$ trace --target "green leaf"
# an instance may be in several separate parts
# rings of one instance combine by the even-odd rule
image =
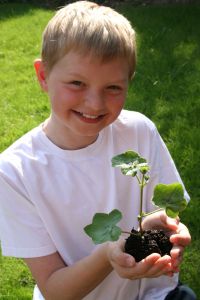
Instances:
[[[93,218],[92,223],[92,224],[87,225],[84,229],[84,230],[88,236],[90,236],[95,244],[99,244],[103,243],[107,241],[114,241],[118,240],[120,235],[121,235],[121,230],[116,224],[122,219],[122,215],[120,211],[116,209],[115,209],[108,214],[104,213],[96,213]]]
[[[143,158],[139,156],[139,154],[131,150],[129,150],[121,154],[117,155],[112,158],[112,166],[115,167],[120,167],[124,165],[128,165],[137,162],[142,163],[147,161]]]
[[[110,223],[114,225],[119,222],[122,218],[122,214],[119,210],[115,209],[114,210],[110,212],[108,216],[109,216]]]
[[[148,172],[149,168],[149,167],[145,159],[139,156],[139,154],[131,150],[129,150],[126,152],[113,157],[112,160],[112,166],[114,167],[118,167],[122,170],[120,171],[125,175],[135,177],[139,170],[142,174],[146,174]]]
[[[117,226],[113,226],[112,230],[110,234],[112,239],[112,241],[117,241],[118,240],[120,235],[121,235],[121,228],[120,228]]]
[[[112,158],[112,166],[115,167],[121,167],[121,165],[126,164],[132,163],[140,158],[140,156],[135,152],[131,150],[129,150],[121,154],[117,155]]]
[[[179,183],[173,183],[171,184],[159,184],[155,186],[154,190],[154,194],[152,200],[153,203],[157,206],[165,209],[167,215],[170,217],[174,218],[178,216],[180,212],[184,210],[187,206],[187,202],[184,198],[184,193],[183,186]]]

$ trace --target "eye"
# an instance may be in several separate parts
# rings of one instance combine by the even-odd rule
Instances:
[[[114,85],[112,85],[108,87],[108,89],[115,90],[121,90],[121,87]]]
[[[75,81],[70,82],[70,84],[77,86],[82,86],[84,84],[80,81],[79,81],[73,80]]]
[[[116,94],[121,92],[122,91],[122,87],[117,85],[111,85],[107,87],[107,90],[112,93]]]
[[[80,90],[80,89],[82,90],[85,86],[85,85],[82,81],[76,80],[71,80],[73,81],[69,81],[67,84],[67,86],[71,89],[76,90]]]

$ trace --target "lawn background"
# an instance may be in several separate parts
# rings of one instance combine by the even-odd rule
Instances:
[[[137,31],[138,51],[138,64],[134,80],[130,86],[127,99],[126,108],[142,112],[152,119],[156,124],[173,157],[189,193],[192,199],[187,210],[180,216],[189,228],[193,239],[192,244],[186,249],[180,275],[183,282],[189,284],[195,291],[200,299],[200,288],[199,284],[200,272],[200,256],[199,252],[200,246],[199,236],[200,226],[200,209],[198,202],[200,195],[199,189],[200,145],[200,24],[200,5],[142,6],[135,7],[125,4],[116,8],[130,19]],[[49,18],[53,15],[53,11],[38,8],[29,4],[13,4],[0,4],[0,111],[1,115],[0,122],[0,151],[2,151],[23,134],[35,126],[47,117],[49,112],[49,105],[45,94],[41,92],[36,80],[32,64],[35,58],[39,56],[40,50],[41,34]],[[31,299],[31,294],[34,282],[23,262],[12,258],[5,258],[0,255],[0,300]]]

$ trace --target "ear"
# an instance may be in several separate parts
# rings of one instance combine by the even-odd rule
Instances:
[[[41,87],[43,91],[48,92],[48,87],[46,79],[45,69],[44,64],[41,59],[36,59],[34,62],[34,66],[36,73],[37,78]]]

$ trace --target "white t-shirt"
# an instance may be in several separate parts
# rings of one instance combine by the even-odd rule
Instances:
[[[12,145],[0,155],[0,238],[3,255],[26,258],[31,257],[38,257],[48,255],[58,251],[67,265],[71,265],[75,262],[90,254],[96,247],[85,233],[83,229],[87,224],[91,223],[93,215],[97,212],[109,212],[115,208],[121,210],[123,218],[119,225],[125,230],[130,230],[133,226],[137,228],[137,216],[139,212],[139,187],[135,179],[121,174],[120,169],[112,168],[111,163],[112,157],[129,149],[136,151],[148,161],[151,167],[150,180],[144,191],[144,211],[150,211],[154,209],[150,200],[154,185],[159,182],[168,183],[181,180],[167,149],[152,122],[142,114],[123,110],[118,119],[111,125],[101,131],[97,140],[91,145],[83,149],[70,151],[60,149],[50,141],[42,130],[42,125],[30,131]],[[164,276],[158,278],[137,280],[132,281],[120,278],[113,270],[100,285],[84,298],[84,300],[135,300],[164,299],[167,293],[176,286],[178,278],[177,274],[171,278]],[[35,299],[41,299],[36,288]]]

